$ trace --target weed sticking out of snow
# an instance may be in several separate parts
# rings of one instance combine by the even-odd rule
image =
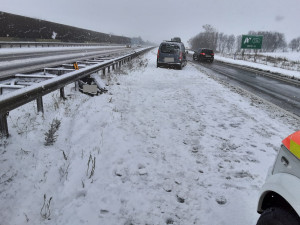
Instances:
[[[50,219],[51,211],[50,209],[52,198],[51,196],[47,201],[47,197],[45,193],[44,195],[44,200],[43,205],[41,209],[40,213],[43,219],[51,220]]]
[[[56,140],[58,136],[56,132],[57,132],[60,126],[61,122],[60,120],[56,119],[54,119],[51,124],[50,127],[50,128],[45,134],[45,146],[48,146],[53,145]]]

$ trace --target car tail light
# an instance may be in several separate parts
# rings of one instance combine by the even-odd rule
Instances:
[[[214,53],[211,53],[212,56],[214,56]]]
[[[159,57],[159,48],[157,54],[157,60]]]
[[[200,55],[205,55],[205,53],[200,53]]]
[[[182,58],[182,52],[180,52],[180,56],[179,59],[181,62]]]

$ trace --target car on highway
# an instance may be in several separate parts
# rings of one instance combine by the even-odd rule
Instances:
[[[300,130],[283,139],[281,147],[277,155],[274,165],[269,170],[267,178],[261,190],[258,205],[257,211],[261,214],[259,219],[257,225],[300,225],[300,197],[299,193],[300,187]]]
[[[157,67],[165,66],[172,67],[176,67],[180,69],[182,69],[187,63],[186,53],[184,44],[181,42],[180,38],[175,38],[170,41],[163,41],[160,45],[157,54]]]
[[[194,51],[193,58],[193,60],[200,61],[207,61],[212,63],[214,60],[214,54],[213,50],[205,48],[201,48],[196,51]]]

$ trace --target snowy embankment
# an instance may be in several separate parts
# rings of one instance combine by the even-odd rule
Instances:
[[[300,123],[278,109],[239,89],[217,81],[212,74],[204,74],[199,67],[189,64],[182,70],[156,68],[156,50],[152,50],[144,56],[111,75],[107,78],[109,92],[100,96],[90,97],[73,90],[72,85],[67,87],[67,101],[60,101],[57,91],[44,97],[45,111],[44,116],[36,114],[35,102],[30,103],[11,112],[8,120],[11,137],[7,140],[2,140],[0,148],[0,225],[29,224],[58,224],[67,225],[100,224],[111,225],[148,224],[250,225],[255,224],[258,217],[256,208],[259,190],[265,179],[268,168],[272,165],[283,138],[296,130]],[[45,147],[45,137],[49,136],[51,123],[58,126],[56,142]]]
[[[265,53],[259,53],[259,55],[270,56],[276,58],[285,58],[286,60],[293,61],[298,61],[299,63],[300,59],[300,53],[298,52],[267,52]]]
[[[236,60],[229,58],[223,57],[218,55],[214,55],[216,60],[224,62],[238,65],[245,66],[252,68],[260,69],[262,70],[280,74],[287,77],[296,78],[300,79],[300,72],[281,68],[267,65],[260,64],[258,63],[250,62],[242,60]],[[270,53],[265,53],[265,55],[273,55]],[[291,57],[292,59],[292,56]]]

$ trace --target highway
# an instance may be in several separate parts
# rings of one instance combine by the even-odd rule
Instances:
[[[24,49],[24,52],[20,51],[14,52],[8,52],[0,53],[0,80],[5,79],[18,73],[25,73],[35,71],[41,69],[45,67],[51,67],[80,60],[87,59],[85,58],[104,56],[110,54],[116,54],[120,53],[129,52],[133,50],[122,46],[118,47],[114,46],[105,46],[103,47],[96,48],[94,47],[80,48],[76,49],[68,47],[63,47],[59,49],[54,50],[50,48],[45,48],[45,50],[39,51],[33,51],[29,49]]]
[[[212,73],[220,79],[224,80],[232,85],[240,87],[288,111],[300,117],[300,90],[299,86],[300,82],[294,80],[286,81],[279,79],[271,77],[261,75],[259,71],[251,71],[220,62],[216,61],[216,60],[212,63],[193,61],[190,56],[190,61],[199,65],[203,66],[208,73]]]

